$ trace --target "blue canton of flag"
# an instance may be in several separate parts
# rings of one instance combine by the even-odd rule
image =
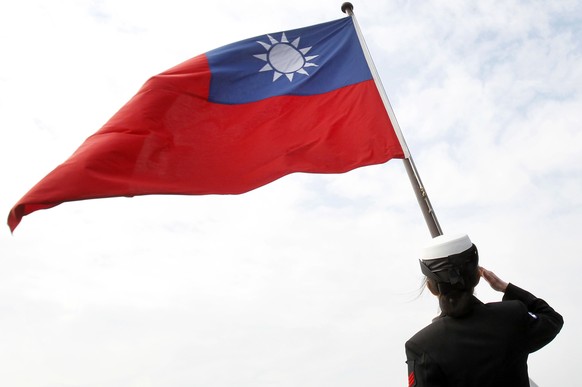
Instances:
[[[276,96],[289,95],[301,96],[321,94],[367,80],[372,78],[351,18],[347,17],[338,20],[298,29],[254,37],[213,50],[207,53],[211,74],[209,100],[216,103],[233,104],[253,102]]]

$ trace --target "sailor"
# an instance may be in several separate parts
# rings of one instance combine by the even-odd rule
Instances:
[[[422,272],[426,277],[426,284],[431,293],[438,297],[441,313],[432,323],[414,335],[405,345],[408,369],[408,386],[431,387],[505,387],[529,387],[527,364],[528,354],[541,348],[553,340],[563,326],[563,318],[543,300],[511,283],[504,282],[492,272],[480,267],[477,248],[467,235],[440,236],[435,238],[423,250],[420,264]],[[473,291],[482,276],[494,290],[504,293],[502,302],[484,304],[473,296]]]

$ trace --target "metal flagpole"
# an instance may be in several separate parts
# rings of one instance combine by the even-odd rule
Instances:
[[[433,238],[442,234],[442,230],[436,216],[415,165],[394,113],[392,109],[382,84],[380,78],[353,12],[353,4],[346,2],[341,5],[341,10],[352,18],[357,34],[369,67],[383,102],[404,152],[405,156],[403,160],[406,170],[429,230]],[[529,377],[530,387],[538,385]]]
[[[357,34],[370,70],[385,107],[404,152],[405,157],[403,160],[406,171],[410,180],[418,202],[432,237],[442,235],[442,230],[419,175],[409,150],[387,96],[382,84],[380,78],[353,12],[353,4],[346,2],[341,5],[341,10],[352,18]]]

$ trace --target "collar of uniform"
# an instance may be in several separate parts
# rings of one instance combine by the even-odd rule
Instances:
[[[484,305],[484,303],[478,299],[478,298],[473,295],[471,299],[471,303],[473,307],[477,305]],[[441,312],[442,313],[434,318],[433,318],[432,322],[435,322],[442,319],[447,317],[451,318],[453,318],[448,316]],[[463,316],[456,318],[458,319],[462,319],[467,317],[471,315],[472,311],[467,314]]]

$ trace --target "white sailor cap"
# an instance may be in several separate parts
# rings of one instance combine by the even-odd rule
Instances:
[[[431,260],[438,259],[461,253],[471,248],[473,244],[467,234],[452,234],[450,235],[441,235],[434,238],[422,249],[421,256],[421,260]]]

